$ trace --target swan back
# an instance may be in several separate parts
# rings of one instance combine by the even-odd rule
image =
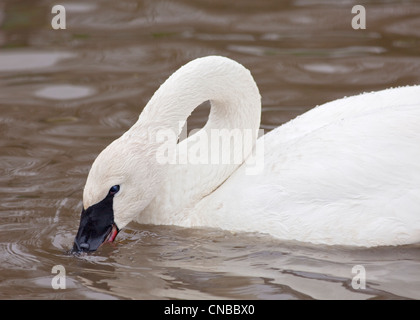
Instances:
[[[317,107],[265,135],[257,144],[264,143],[263,170],[259,175],[250,176],[245,174],[245,168],[241,167],[219,188],[196,207],[192,216],[200,215],[202,220],[198,224],[237,230],[265,232],[282,239],[290,239],[317,243],[368,246],[406,244],[420,241],[420,125],[420,86],[391,89],[340,99]]]

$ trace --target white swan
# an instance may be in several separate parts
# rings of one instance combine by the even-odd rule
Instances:
[[[264,147],[254,158],[263,161],[262,171],[253,175],[247,174],[245,164],[160,164],[156,157],[167,140],[157,138],[161,132],[174,132],[177,138],[181,130],[181,125],[200,103],[210,99],[211,109],[208,121],[204,128],[176,146],[176,140],[172,142],[181,154],[194,152],[197,141],[215,129],[255,130],[259,128],[261,108],[259,91],[249,71],[236,62],[224,57],[210,56],[194,60],[179,69],[158,89],[144,109],[138,120],[128,131],[102,151],[94,162],[88,176],[83,195],[83,211],[73,250],[94,251],[104,242],[113,240],[120,229],[133,220],[143,223],[175,225],[190,227],[205,226],[232,230],[267,233],[279,238],[331,245],[371,246],[408,244],[420,241],[420,86],[404,87],[363,94],[330,102],[317,107],[270,132],[256,142],[255,148]],[[222,152],[232,152],[232,145],[224,148]]]

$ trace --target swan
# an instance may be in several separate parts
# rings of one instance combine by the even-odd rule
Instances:
[[[113,241],[120,230],[133,220],[142,224],[175,225],[186,227],[209,227],[237,231],[266,233],[278,238],[326,245],[373,246],[410,244],[420,242],[420,86],[399,87],[347,97],[320,105],[260,137],[255,134],[248,134],[246,151],[234,151],[234,143],[221,145],[219,149],[222,153],[242,154],[239,161],[212,162],[172,161],[174,157],[163,158],[164,154],[179,155],[181,160],[196,153],[213,131],[229,136],[231,130],[242,132],[256,132],[260,126],[261,98],[258,88],[249,70],[237,62],[222,56],[208,56],[193,60],[180,68],[167,79],[154,94],[141,113],[136,123],[120,137],[107,146],[95,159],[88,174],[83,193],[83,207],[78,231],[73,246],[73,251],[94,251],[104,243]],[[211,108],[208,120],[202,129],[178,143],[178,139],[187,118],[196,107],[206,101],[210,101]],[[250,173],[247,161],[251,158],[260,165],[259,171]],[[168,147],[167,152],[162,151],[164,146]]]

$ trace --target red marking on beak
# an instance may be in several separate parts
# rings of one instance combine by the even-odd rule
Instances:
[[[116,225],[114,223],[112,226],[112,229],[106,241],[107,242],[113,242],[117,235],[119,231]]]

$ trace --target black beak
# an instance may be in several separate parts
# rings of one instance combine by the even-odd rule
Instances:
[[[87,208],[82,210],[79,228],[75,238],[72,253],[88,252],[97,250],[104,242],[112,242],[115,238],[119,231],[119,230],[114,222],[113,203],[113,195],[109,195],[100,202]]]

